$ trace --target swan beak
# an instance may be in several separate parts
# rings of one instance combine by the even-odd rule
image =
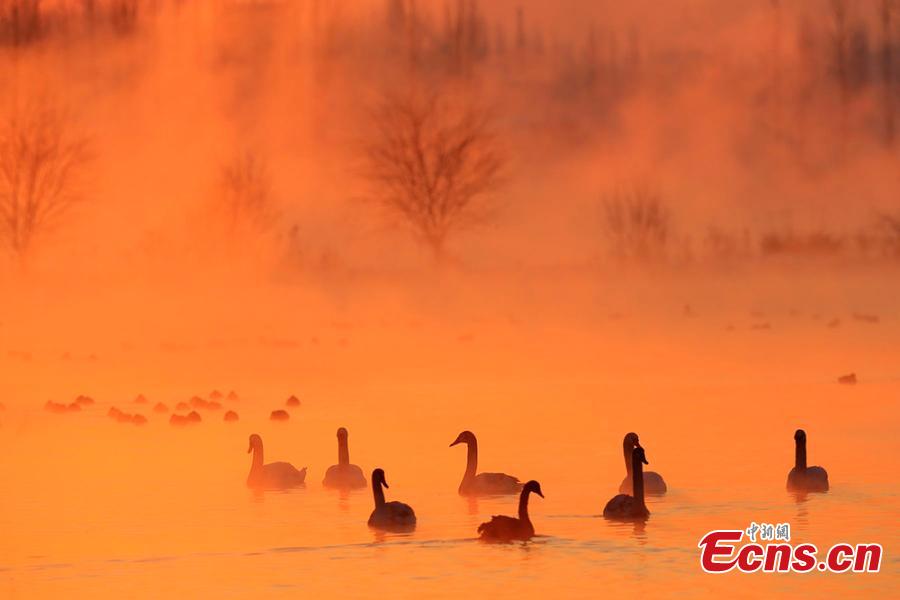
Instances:
[[[382,479],[382,484],[385,488],[389,488],[389,486],[386,480]]]
[[[250,445],[249,447],[248,445],[248,449],[247,453],[251,453],[252,451],[252,445]]]
[[[460,440],[458,437],[456,440],[449,445],[449,447],[452,447],[462,442]]]
[[[642,463],[645,465],[649,465],[649,463],[646,458],[645,456],[642,460]]]
[[[544,496],[541,491],[535,491],[536,494],[542,498],[544,498]]]

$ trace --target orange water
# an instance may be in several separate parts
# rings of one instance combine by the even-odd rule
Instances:
[[[897,593],[899,486],[897,482],[900,315],[890,298],[871,294],[881,322],[871,325],[849,317],[857,300],[848,294],[799,298],[794,313],[774,300],[700,303],[687,318],[678,303],[622,302],[589,295],[578,306],[549,302],[528,318],[487,304],[443,319],[429,310],[346,311],[304,320],[302,311],[272,304],[263,316],[227,320],[211,311],[202,327],[192,321],[167,330],[161,311],[154,326],[112,315],[118,327],[93,314],[80,327],[104,326],[98,339],[79,334],[76,301],[57,313],[71,325],[58,336],[46,319],[40,335],[28,336],[23,322],[6,322],[9,349],[30,349],[30,361],[5,353],[0,359],[4,412],[0,413],[0,596],[12,598],[67,597],[463,597],[594,597],[598,595],[842,597]],[[791,523],[794,543],[879,542],[885,548],[881,574],[705,574],[700,569],[697,542],[711,528],[744,528],[751,522]],[[532,498],[531,511],[538,537],[526,544],[486,545],[475,540],[477,525],[494,514],[515,514],[515,498],[466,500],[455,493],[466,462],[464,449],[447,447],[462,429],[472,429],[480,439],[480,470],[498,470],[541,482],[546,498]],[[410,535],[378,535],[365,526],[372,502],[368,489],[343,496],[320,487],[325,469],[336,461],[336,427],[349,428],[351,459],[368,473],[378,465],[387,472],[387,496],[413,505],[420,523]],[[645,525],[608,523],[599,515],[624,475],[620,439],[629,430],[639,431],[652,469],[665,475],[671,492],[648,503],[653,516]],[[138,393],[171,406],[191,396],[234,387],[242,399],[225,405],[241,413],[240,423],[223,424],[220,413],[205,413],[203,425],[179,430],[131,399]],[[247,435],[256,431],[264,437],[267,461],[284,460],[310,468],[306,489],[257,495],[245,488]],[[810,463],[827,467],[832,485],[830,493],[798,499],[783,490],[793,458],[793,430],[801,426],[808,431]],[[68,400],[80,393],[92,394],[99,403],[79,414],[51,415],[40,408],[47,399]],[[147,414],[146,427],[116,424],[104,416],[110,405]],[[270,423],[265,417],[294,393],[304,402],[288,423]],[[856,387],[838,385],[834,378],[855,369],[861,377]],[[831,315],[842,315],[841,327],[825,326]],[[761,321],[771,322],[768,331],[750,328]],[[67,343],[73,355],[59,358]]]

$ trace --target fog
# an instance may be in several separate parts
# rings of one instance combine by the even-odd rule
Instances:
[[[209,337],[226,323],[258,338],[257,317],[276,333],[287,321],[362,321],[393,312],[398,318],[470,319],[483,308],[491,313],[478,328],[543,313],[616,315],[643,304],[680,318],[685,310],[730,301],[741,315],[770,300],[786,311],[795,292],[816,290],[838,276],[868,282],[841,309],[862,310],[880,301],[872,287],[896,270],[900,201],[894,121],[898,100],[900,17],[890,2],[687,2],[662,10],[654,3],[496,1],[492,2],[329,1],[45,2],[31,19],[28,0],[10,0],[2,5],[2,105],[9,123],[48,110],[63,138],[78,144],[79,157],[64,182],[65,207],[35,228],[26,249],[13,247],[6,233],[1,275],[5,332],[16,347],[42,337],[64,346],[67,332],[115,346],[152,336],[151,346],[166,342],[165,330]],[[478,107],[501,168],[489,188],[475,195],[465,215],[448,228],[445,245],[432,253],[403,214],[386,206],[365,151],[383,135],[375,108],[384,97],[430,94],[451,111]],[[258,205],[232,210],[228,194],[259,199]],[[633,216],[635,210],[655,210],[652,224]],[[731,272],[745,281],[721,285]]]
[[[893,0],[681,0],[677,2],[592,0],[0,0],[0,482],[0,588],[10,597],[271,596],[293,587],[313,596],[370,596],[375,588],[399,596],[589,597],[599,588],[641,596],[734,592],[734,579],[708,576],[697,567],[697,541],[709,530],[791,521],[797,540],[819,544],[878,542],[896,556],[896,472],[900,343],[900,2]],[[464,429],[478,432],[484,468],[540,481],[547,496],[530,504],[538,537],[522,546],[475,544],[477,526],[495,514],[513,514],[515,498],[461,499],[456,492],[466,456],[446,446]],[[390,499],[408,502],[420,517],[417,531],[397,538],[366,528],[373,498],[367,489],[338,497],[319,484],[335,457],[335,428],[349,428],[353,463],[387,472]],[[623,478],[622,435],[637,430],[653,470],[665,474],[670,493],[651,502],[649,523],[608,523],[598,515]],[[859,576],[740,576],[744,595],[838,597],[898,587],[888,568],[859,587]],[[307,484],[286,494],[247,491],[248,434],[265,438],[267,460],[309,467]],[[831,490],[810,498],[784,493],[798,427],[809,432],[811,462],[828,466]],[[184,424],[195,406],[201,422]]]

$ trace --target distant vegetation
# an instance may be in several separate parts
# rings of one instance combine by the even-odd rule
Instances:
[[[900,107],[900,0],[812,0],[806,3],[758,0],[754,30],[761,40],[734,62],[707,40],[657,38],[642,20],[585,21],[564,34],[528,13],[528,3],[502,13],[480,0],[384,0],[380,10],[353,16],[348,4],[318,0],[303,2],[205,0],[0,0],[0,57],[10,76],[0,96],[9,101],[0,138],[0,236],[14,256],[25,256],[48,229],[62,224],[80,195],[77,182],[86,162],[85,142],[58,109],[21,113],[16,106],[35,95],[26,69],[43,70],[53,53],[66,56],[63,69],[88,80],[110,70],[97,86],[125,90],[153,60],[106,64],[99,57],[151,52],[171,38],[183,43],[201,26],[203,50],[183,57],[213,71],[222,106],[211,107],[243,144],[272,104],[260,99],[303,90],[302,100],[291,105],[292,117],[317,119],[317,132],[341,128],[365,132],[361,150],[337,135],[327,141],[341,148],[347,177],[345,197],[353,196],[353,184],[367,185],[374,209],[369,214],[409,228],[432,256],[441,259],[459,232],[489,218],[498,224],[521,204],[504,198],[523,187],[523,170],[582,156],[583,150],[599,148],[613,158],[635,128],[655,129],[628,112],[636,105],[703,128],[705,114],[674,114],[667,103],[695,85],[710,86],[721,106],[735,114],[733,131],[722,132],[742,165],[763,172],[789,169],[812,181],[868,152],[897,159],[897,112]],[[620,259],[638,262],[792,256],[900,258],[900,208],[872,207],[872,222],[850,231],[803,230],[764,220],[720,226],[679,218],[682,201],[672,191],[643,184],[615,187],[613,182],[633,179],[638,168],[595,161],[581,200],[599,204],[595,246]],[[294,223],[285,221],[272,194],[273,182],[291,179],[290,154],[268,165],[266,152],[242,152],[202,176],[217,179],[216,206],[231,230],[297,236],[308,203],[286,197]],[[173,25],[160,15],[192,23],[169,37],[150,35]],[[684,150],[677,136],[667,139],[660,163]],[[547,194],[547,213],[567,210],[559,197]],[[299,139],[296,146],[316,146],[321,140]],[[361,173],[352,167],[358,159],[365,163]],[[277,123],[287,131],[295,123]]]
[[[389,212],[410,226],[420,240],[424,242],[438,261],[444,256],[448,239],[455,231],[472,225],[486,214],[486,195],[496,188],[503,159],[496,145],[487,113],[458,102],[450,102],[431,92],[422,94],[391,95],[384,99],[372,114],[377,128],[366,150],[369,177],[375,185],[374,200]]]
[[[214,204],[216,211],[220,213],[228,235],[234,237],[249,233],[263,232],[273,227],[275,215],[267,166],[259,153],[247,151],[235,155],[227,164],[222,166],[219,179],[219,184]]]
[[[34,103],[21,107],[14,107],[4,123],[0,124],[0,239],[19,261],[25,259],[41,235],[61,223],[76,202],[82,199],[78,185],[79,176],[88,158],[86,139],[75,133],[65,113],[50,103]]]
[[[603,228],[613,254],[618,258],[645,261],[657,261],[665,258],[670,231],[670,213],[663,201],[659,191],[643,183],[639,183],[629,186],[622,186],[605,196],[602,203],[603,215]]]

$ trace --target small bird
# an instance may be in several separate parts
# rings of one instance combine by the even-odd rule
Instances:
[[[337,430],[338,446],[339,453],[338,464],[328,467],[322,484],[326,487],[342,489],[352,489],[366,487],[366,480],[360,467],[349,462],[348,432],[346,428],[342,427]]]
[[[638,444],[632,451],[633,495],[619,494],[613,497],[606,505],[603,512],[605,518],[617,520],[643,520],[649,517],[649,512],[645,505],[643,473],[642,468],[647,462],[644,449]]]
[[[271,411],[270,416],[270,420],[275,421],[286,421],[290,419],[290,415],[287,411],[280,409]]]
[[[619,492],[622,494],[631,494],[633,490],[632,487],[632,452],[634,448],[640,445],[638,434],[631,432],[625,435],[623,442],[623,451],[626,468],[626,476],[620,485]],[[643,472],[645,493],[649,495],[664,495],[667,491],[667,486],[661,475],[655,472],[650,471]]]
[[[535,533],[534,528],[528,513],[528,502],[530,493],[534,493],[543,498],[542,491],[539,482],[530,479],[523,487],[519,497],[518,518],[506,516],[493,516],[489,522],[482,523],[477,530],[482,540],[496,542],[506,542],[518,540],[526,541],[533,537]]]
[[[381,468],[377,468],[372,472],[371,481],[375,503],[375,507],[368,520],[369,527],[391,531],[410,531],[416,527],[416,516],[412,507],[404,503],[396,501],[386,502],[382,486],[389,489],[384,472]]]
[[[843,375],[838,377],[838,383],[846,385],[855,385],[857,382],[857,377],[855,373],[848,373],[850,374]]]
[[[522,484],[518,478],[504,473],[477,473],[478,450],[477,439],[471,431],[462,431],[451,445],[451,447],[464,442],[467,446],[467,463],[464,475],[458,489],[459,495],[501,495],[518,493],[522,488]]]
[[[795,465],[789,473],[787,481],[787,490],[794,492],[825,492],[829,490],[828,472],[822,467],[816,466],[807,467],[806,434],[804,430],[799,429],[794,433],[795,445]]]
[[[289,463],[285,462],[264,463],[263,443],[261,437],[257,434],[252,434],[249,438],[248,453],[253,453],[252,464],[247,480],[248,487],[267,490],[286,489],[304,484],[307,468],[305,467],[299,470]]]

